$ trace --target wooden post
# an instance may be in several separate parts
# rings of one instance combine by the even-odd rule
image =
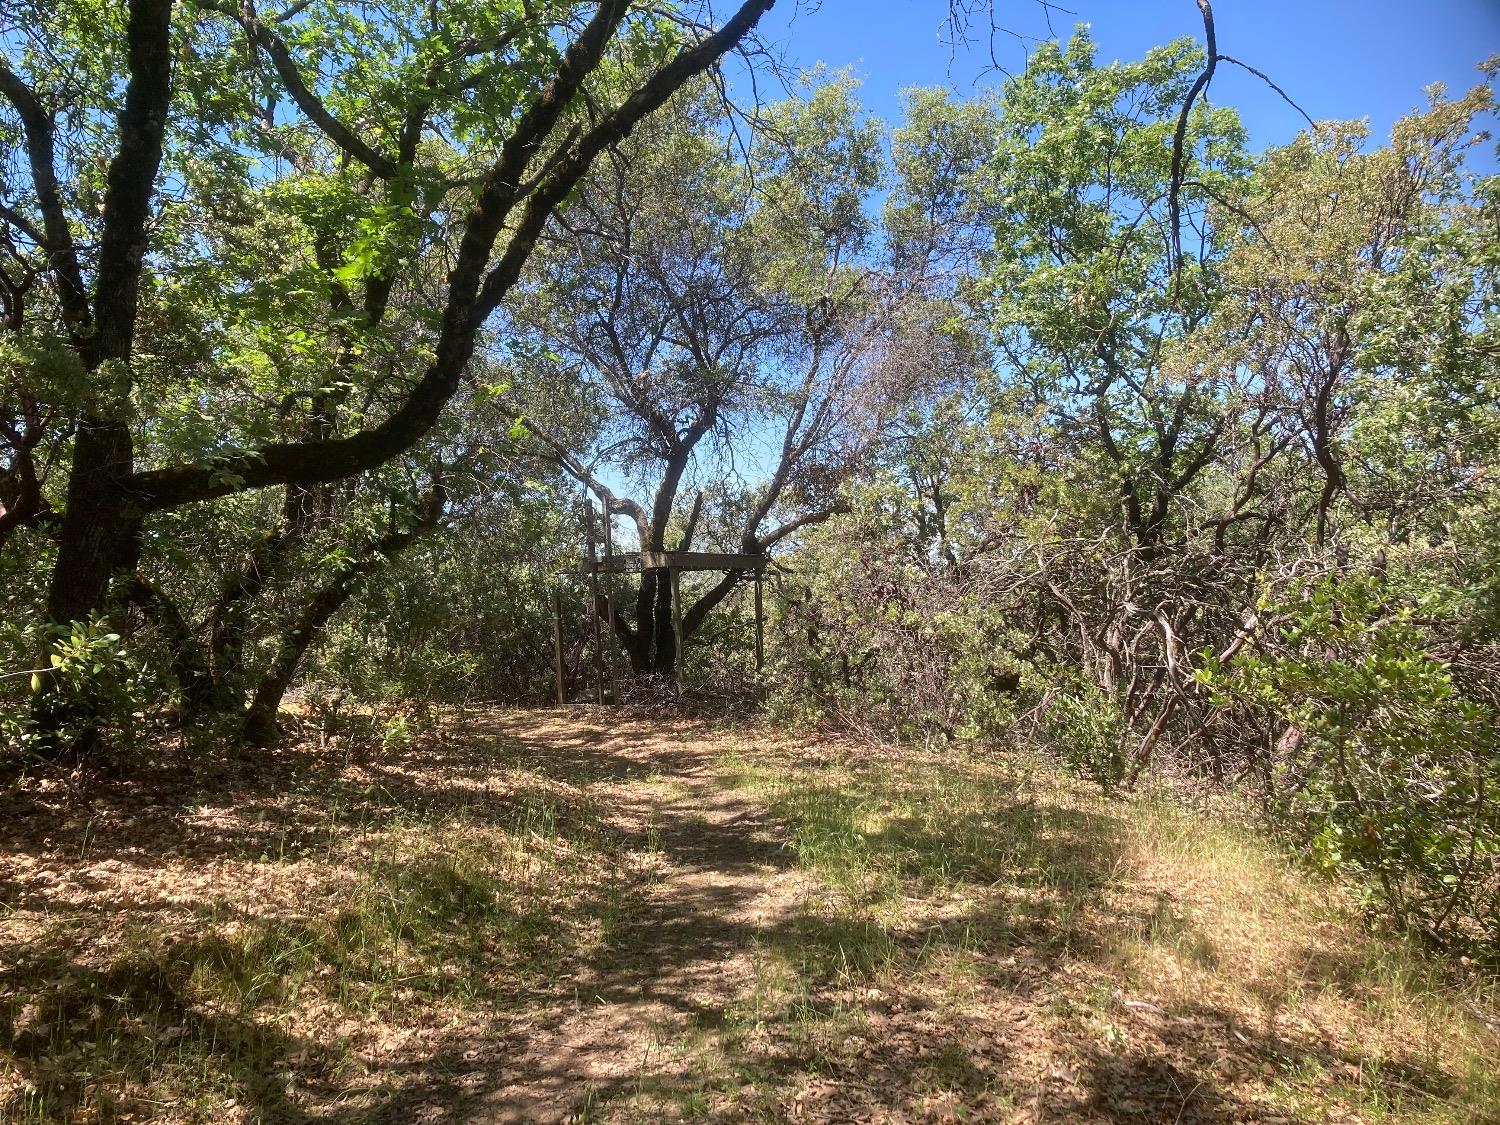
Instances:
[[[594,674],[596,694],[596,704],[602,705],[604,701],[604,676],[600,621],[597,604],[599,596],[598,561],[595,530],[595,511],[593,502],[590,498],[586,503],[586,511],[590,596],[589,614],[592,624],[594,647]]]
[[[679,572],[676,567],[669,567],[668,572],[671,589],[675,645],[676,649],[675,656],[676,688],[678,699],[682,699],[684,688],[684,640],[683,636]]]
[[[764,662],[763,619],[763,569],[757,568],[755,572],[754,601],[755,625],[755,659],[757,672],[763,670]]]
[[[562,629],[562,591],[561,580],[554,585],[553,599],[555,680],[557,702],[559,706],[565,706],[566,700]]]
[[[616,674],[617,657],[616,652],[618,644],[616,629],[614,593],[614,575],[610,566],[613,558],[612,527],[612,516],[606,503],[603,510],[604,556],[606,561],[605,590],[607,605],[607,634],[609,645],[608,667],[611,697],[618,703],[619,695]]]

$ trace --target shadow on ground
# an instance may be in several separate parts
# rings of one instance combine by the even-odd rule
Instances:
[[[1121,821],[1098,812],[1009,801],[933,819],[895,810],[858,841],[863,863],[951,904],[902,912],[848,890],[832,898],[799,872],[799,806],[718,784],[712,726],[575,712],[469,716],[440,738],[362,764],[317,751],[283,750],[258,763],[155,770],[71,796],[53,788],[24,794],[0,827],[0,854],[32,860],[29,877],[0,874],[0,1043],[17,1072],[48,1095],[46,1111],[18,1096],[0,1103],[0,1119],[67,1118],[83,1105],[187,1119],[192,1108],[143,1101],[159,1078],[237,1099],[239,1120],[277,1122],[592,1120],[644,1101],[666,1116],[856,1121],[879,1117],[1213,1122],[1269,1119],[1270,1111],[1234,1093],[1235,1074],[1369,1068],[1362,1051],[1294,1035],[1254,1034],[1209,1004],[1181,1013],[1100,1010],[1127,1028],[1111,1048],[1069,1037],[1065,978],[1108,953],[1111,935],[1163,925],[1157,914],[1098,916],[1121,859]],[[381,964],[318,945],[327,929],[269,929],[260,938],[295,957],[211,933],[177,937],[146,955],[45,947],[4,936],[15,917],[45,914],[53,930],[140,924],[183,904],[111,896],[107,864],[143,870],[320,851],[389,826],[523,825],[541,809],[564,835],[609,829],[627,848],[659,857],[628,919],[539,984],[478,993],[451,1020],[381,1056],[339,1031],[294,1033],[263,1015],[259,1001],[291,997],[298,981],[331,965],[336,973],[381,986]],[[393,886],[414,879],[413,909],[462,921],[483,891],[437,882],[411,864],[380,876]],[[1447,1077],[1420,1062],[1382,1060],[1389,1079],[1421,1096],[1449,1093]],[[120,1091],[73,1044],[109,1040],[131,1087]],[[194,1001],[207,977],[230,978],[247,1001],[237,1011]],[[1358,967],[1307,957],[1309,978],[1358,987]],[[819,831],[852,832],[859,804],[823,801]],[[459,941],[432,952],[454,973],[488,951]],[[424,1003],[423,982],[405,982],[413,1006]]]

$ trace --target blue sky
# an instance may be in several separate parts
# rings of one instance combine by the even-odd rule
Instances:
[[[1377,138],[1383,139],[1395,118],[1424,102],[1423,87],[1440,80],[1456,92],[1477,82],[1476,64],[1500,50],[1500,0],[1214,0],[1220,51],[1262,69],[1317,119],[1370,117]],[[898,90],[911,85],[947,85],[963,92],[1004,77],[984,74],[989,49],[961,51],[954,59],[939,38],[945,0],[781,0],[763,24],[763,35],[799,64],[852,65],[865,82],[864,99],[874,113],[893,121],[898,117]],[[1202,26],[1194,0],[1067,0],[1052,9],[1052,28],[1065,39],[1076,22],[1089,22],[1103,61],[1137,58],[1154,45],[1188,34],[1201,40]],[[1292,139],[1301,119],[1259,81],[1232,68],[1221,68],[1212,92],[1215,101],[1239,108],[1256,148]],[[994,0],[1000,23],[1023,36],[1049,37],[1045,9],[1034,0]],[[1001,33],[995,40],[999,63],[1015,71],[1024,64],[1024,42]]]
[[[1479,81],[1477,64],[1500,50],[1500,0],[1213,0],[1220,50],[1264,71],[1316,119],[1370,118],[1376,141],[1384,141],[1395,118],[1425,103],[1424,87],[1441,80],[1455,93]],[[780,0],[761,26],[761,36],[793,65],[851,66],[864,83],[862,97],[869,110],[894,124],[900,117],[899,91],[910,86],[948,86],[963,94],[1005,79],[991,68],[988,43],[953,53],[939,35],[947,0]],[[1202,25],[1194,0],[1061,0],[1052,10],[1050,32],[1044,8],[1035,0],[994,0],[1002,24],[1023,38],[1000,33],[994,41],[997,61],[1015,73],[1024,67],[1025,50],[1039,38],[1068,37],[1077,22],[1089,23],[1102,62],[1140,58],[1150,48],[1188,34],[1201,41]],[[1260,81],[1231,67],[1221,67],[1210,94],[1215,102],[1238,108],[1255,149],[1290,141],[1305,122]],[[750,478],[763,475],[770,456],[767,435],[740,431],[735,442],[741,468]],[[1471,168],[1492,172],[1496,165],[1493,144],[1471,155]],[[623,494],[641,492],[608,468],[601,474]],[[622,519],[615,524],[622,544],[633,534]],[[762,89],[764,97],[780,97],[781,91]]]

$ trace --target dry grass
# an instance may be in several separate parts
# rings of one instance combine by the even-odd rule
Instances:
[[[1127,851],[1137,895],[1151,895],[1159,906],[1149,926],[1118,941],[1113,959],[1123,977],[1153,991],[1170,1019],[1191,1021],[1203,1012],[1219,1012],[1260,1033],[1270,1047],[1273,1078],[1261,1084],[1270,1100],[1301,1116],[1318,1117],[1332,1104],[1374,1119],[1451,1121],[1494,1120],[1500,1113],[1500,1042],[1470,1010],[1496,1010],[1494,983],[1462,983],[1450,966],[1432,960],[1394,935],[1371,935],[1347,898],[1296,870],[1248,830],[1206,818],[1158,800],[1135,805]]]
[[[567,714],[475,715],[367,763],[304,747],[244,765],[172,767],[77,794],[56,781],[24,791],[0,827],[0,1121],[312,1122],[431,1121],[1500,1121],[1500,1043],[1469,1010],[1497,998],[1394,940],[1367,933],[1350,902],[1294,869],[1223,810],[1192,812],[1164,797],[1114,803],[1036,763],[868,748],[580,710]]]
[[[748,744],[724,760],[725,778],[758,791],[789,824],[800,862],[819,874],[828,894],[807,904],[798,941],[776,951],[757,1006],[757,1022],[782,1028],[780,1050],[815,1060],[822,1106],[803,1115],[820,1120],[876,1120],[893,1106],[918,1117],[1035,1120],[1250,1120],[1482,1122],[1500,1120],[1500,1044],[1469,1007],[1494,1008],[1494,989],[1459,985],[1448,970],[1394,939],[1368,933],[1352,905],[1223,815],[1190,812],[1162,797],[1114,803],[1040,765],[847,749],[831,758]],[[824,1026],[796,1017],[811,1010],[828,1013]]]
[[[167,769],[129,784],[99,784],[84,798],[49,784],[36,787],[6,831],[0,922],[0,1121],[151,1119],[193,1121],[301,1120],[319,1106],[353,1122],[380,1110],[395,1119],[483,1080],[484,1042],[504,1033],[504,1017],[543,996],[558,1002],[570,967],[602,950],[635,910],[656,857],[609,827],[583,788],[524,765],[525,746],[488,735],[465,747],[431,741],[365,766],[306,751],[273,764],[268,776],[252,766],[213,776]],[[149,807],[137,804],[146,791],[159,796]]]

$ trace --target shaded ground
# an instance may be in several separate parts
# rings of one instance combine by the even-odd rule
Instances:
[[[1440,966],[1362,932],[1346,905],[1299,877],[1245,833],[1162,802],[1108,803],[1043,769],[979,758],[888,751],[582,710],[470,715],[366,760],[341,748],[297,748],[241,765],[157,765],[131,782],[30,784],[9,795],[0,822],[0,1120],[367,1121],[1500,1121],[1500,1046],[1466,1006],[1491,997],[1459,994]]]

